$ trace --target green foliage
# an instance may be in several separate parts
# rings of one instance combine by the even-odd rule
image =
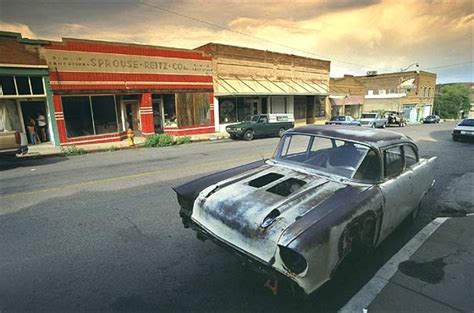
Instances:
[[[71,146],[61,147],[61,153],[67,156],[79,155],[83,155],[87,153],[87,150],[83,149],[84,148],[79,148],[73,145]]]
[[[187,136],[183,136],[181,137],[177,137],[176,139],[176,143],[177,145],[186,144],[191,142],[191,137]]]
[[[470,88],[463,84],[451,84],[442,87],[439,96],[435,98],[433,112],[439,115],[443,118],[455,119],[460,117],[459,114],[462,109],[465,112],[469,112],[470,106]]]
[[[176,137],[176,138],[168,134],[156,134],[148,136],[147,135],[144,145],[146,147],[162,147],[166,146],[179,145],[189,143],[191,142],[191,138],[188,136]]]

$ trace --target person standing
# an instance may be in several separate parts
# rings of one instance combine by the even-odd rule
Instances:
[[[36,139],[37,139],[35,120],[33,118],[29,118],[29,120],[27,126],[27,130],[29,138],[30,144],[35,145],[37,141]]]
[[[47,141],[46,134],[46,119],[44,115],[40,112],[38,112],[37,120],[37,124],[39,131],[40,138],[41,142],[43,142]]]

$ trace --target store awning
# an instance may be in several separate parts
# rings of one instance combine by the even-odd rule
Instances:
[[[215,77],[214,80],[214,93],[216,96],[243,95],[328,95],[328,85],[324,81],[300,80],[278,80],[266,78],[265,77],[253,78],[233,77],[229,78]]]
[[[345,96],[330,96],[329,98],[331,106],[340,106],[344,105],[344,100]]]
[[[347,96],[344,100],[344,104],[347,105],[359,105],[364,103],[364,96],[358,95],[350,95],[352,96]]]

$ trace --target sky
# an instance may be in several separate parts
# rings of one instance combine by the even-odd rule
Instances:
[[[59,40],[63,37],[125,42],[192,49],[210,42],[227,44],[286,53],[327,60],[331,60],[331,77],[341,77],[345,74],[364,75],[368,70],[383,73],[397,71],[402,69],[431,71],[438,75],[437,83],[462,82],[473,82],[474,41],[474,0],[446,1],[375,0],[291,1],[261,0],[179,0],[175,1],[139,0],[0,0],[0,30],[18,32],[27,38]],[[419,63],[418,69],[413,63]]]

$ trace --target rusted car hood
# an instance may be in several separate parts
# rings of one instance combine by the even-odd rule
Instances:
[[[325,177],[302,172],[278,165],[266,165],[210,186],[201,192],[195,202],[192,215],[192,220],[204,228],[207,232],[237,249],[253,256],[265,262],[270,262],[275,253],[279,239],[285,229],[308,212],[330,197],[336,191],[346,186],[346,184],[332,181]]]

